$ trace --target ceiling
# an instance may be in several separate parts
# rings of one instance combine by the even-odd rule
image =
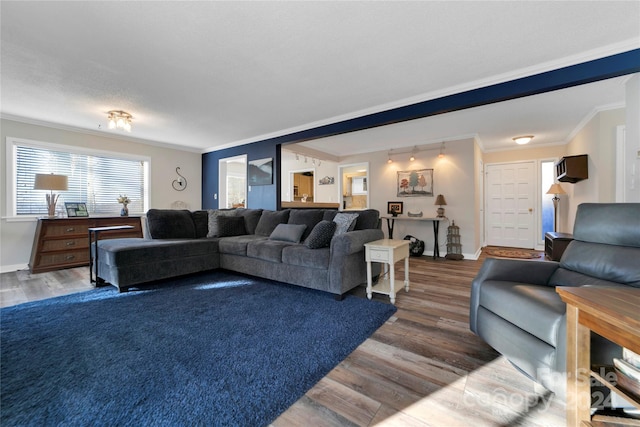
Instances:
[[[1,1],[0,6],[1,30],[1,77],[0,114],[5,118],[100,133],[155,144],[165,144],[199,152],[229,147],[522,77],[640,47],[640,1],[546,1],[298,2],[127,2]],[[624,77],[565,90],[304,143],[337,156],[476,136],[487,151],[510,147],[513,135],[536,134],[531,144],[562,143],[595,110],[624,104]],[[107,110],[126,110],[134,116],[132,134],[107,130]]]

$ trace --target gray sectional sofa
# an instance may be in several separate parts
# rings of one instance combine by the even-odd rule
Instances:
[[[122,291],[130,287],[151,281],[220,268],[329,292],[340,298],[351,289],[366,281],[366,264],[364,254],[364,243],[383,238],[378,211],[371,209],[346,213],[320,209],[292,209],[277,211],[246,209],[197,211],[152,209],[147,212],[143,228],[145,237],[101,240],[97,244],[99,281],[112,284]]]
[[[546,262],[488,258],[472,283],[470,315],[470,329],[504,356],[517,368],[532,379],[563,398],[566,392],[566,306],[557,293],[555,286],[640,287],[640,203],[612,203],[608,204],[582,204],[578,206],[573,233],[574,240],[569,244],[559,262]],[[592,333],[591,362],[598,364],[611,364],[612,357],[620,357],[621,349],[600,337]]]

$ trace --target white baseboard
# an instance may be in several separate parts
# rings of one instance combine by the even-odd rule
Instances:
[[[28,264],[15,264],[17,265],[12,265],[0,266],[0,273],[12,272],[25,269],[28,269]]]

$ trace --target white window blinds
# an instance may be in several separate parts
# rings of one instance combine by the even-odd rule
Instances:
[[[58,212],[64,211],[64,202],[85,202],[90,214],[107,215],[119,215],[121,206],[117,200],[120,195],[127,195],[132,202],[128,205],[130,213],[143,213],[146,187],[145,176],[146,161],[119,158],[108,155],[95,155],[64,151],[58,148],[52,149],[27,145],[15,144],[16,215],[34,215],[47,214],[45,190],[33,190],[36,173],[52,173],[68,176],[68,191],[55,192],[60,194],[57,207]]]

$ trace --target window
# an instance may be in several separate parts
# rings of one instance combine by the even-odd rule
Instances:
[[[555,178],[555,163],[552,161],[543,161],[540,163],[541,169],[541,199],[542,225],[541,229],[542,233],[541,237],[541,241],[544,241],[545,232],[554,231],[554,210],[552,200],[554,196],[546,193],[554,182]]]
[[[127,195],[130,200],[129,211],[133,213],[142,213],[146,211],[148,203],[148,179],[149,159],[124,154],[92,150],[69,146],[7,138],[7,144],[12,154],[7,156],[9,163],[7,170],[10,185],[8,211],[9,215],[47,215],[47,209],[45,196],[46,191],[33,189],[35,174],[40,173],[54,173],[68,176],[68,191],[61,191],[57,206],[58,213],[64,212],[64,202],[85,202],[89,214],[106,215],[119,215],[121,206],[117,200],[120,195]]]

